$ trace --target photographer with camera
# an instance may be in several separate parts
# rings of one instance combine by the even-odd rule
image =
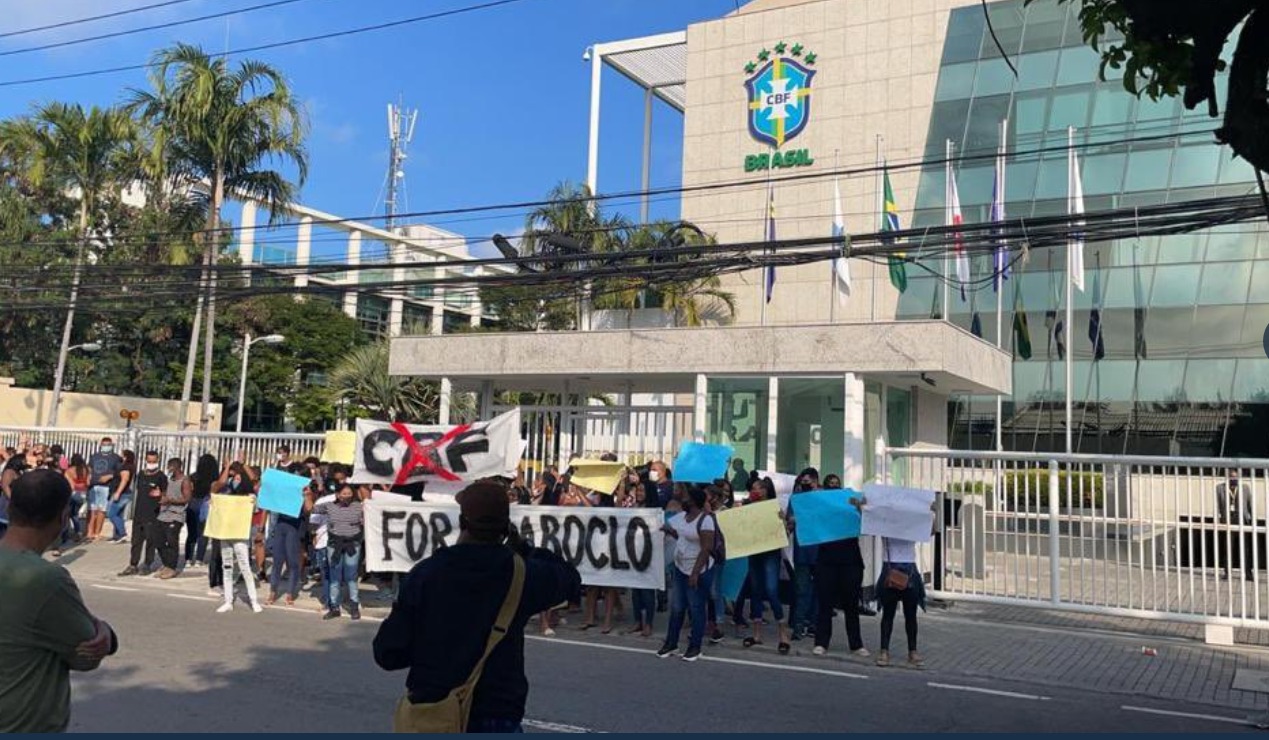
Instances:
[[[458,494],[460,537],[455,545],[441,549],[415,566],[402,581],[397,600],[374,640],[374,660],[385,670],[409,669],[406,695],[398,705],[395,723],[398,732],[520,732],[528,693],[528,682],[524,669],[524,627],[532,616],[577,596],[582,583],[577,569],[550,550],[528,546],[511,523],[506,487],[490,480],[471,484]]]

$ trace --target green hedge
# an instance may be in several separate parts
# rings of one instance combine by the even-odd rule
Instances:
[[[1048,509],[1048,470],[1037,469],[1028,471],[1012,471],[1004,473],[1003,479],[1006,508],[1015,508],[1015,491],[1017,508],[1036,507]],[[1071,486],[1070,503],[1077,508],[1101,507],[1104,501],[1105,476],[1100,473],[1059,471],[1059,506],[1066,507],[1068,500],[1067,491],[1068,479]],[[959,481],[948,486],[950,494],[968,494],[991,495],[994,490],[994,484],[983,481]]]

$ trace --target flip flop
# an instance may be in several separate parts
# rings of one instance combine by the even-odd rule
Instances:
[[[580,626],[578,630],[585,631],[597,626],[597,624],[593,623],[588,623]]]
[[[762,645],[761,641],[759,641],[752,637],[746,637],[742,642],[742,646],[746,648],[750,648],[756,645]]]
[[[778,645],[778,652],[782,655],[786,655],[790,653],[791,647],[789,643],[785,642],[780,642]]]

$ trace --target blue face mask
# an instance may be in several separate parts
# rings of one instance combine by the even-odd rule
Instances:
[[[100,448],[102,452],[108,454],[114,451],[114,445],[104,445]]]

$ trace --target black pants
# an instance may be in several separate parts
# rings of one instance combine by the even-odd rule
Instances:
[[[160,523],[154,519],[142,519],[134,518],[133,523],[130,547],[130,566],[135,568],[142,565],[141,559],[143,548],[145,556],[143,567],[148,570],[154,561],[158,548],[163,536]]]
[[[1226,573],[1241,565],[1245,580],[1254,580],[1254,571],[1260,557],[1256,552],[1256,536],[1250,532],[1240,533],[1236,531],[1226,531],[1223,536],[1218,538],[1219,548],[1218,561],[1222,564],[1221,572]]]
[[[206,506],[200,501],[194,500],[186,508],[186,523],[188,527],[188,534],[184,549],[185,562],[189,563],[197,561],[202,563],[206,559],[207,541],[202,535],[205,525],[204,518],[207,512]]]
[[[182,522],[157,522],[156,530],[160,537],[159,544],[159,557],[164,567],[176,570],[178,562],[179,538],[182,527]]]
[[[895,618],[897,606],[901,602],[903,606],[904,622],[909,652],[917,650],[917,630],[918,592],[913,588],[908,588],[902,591],[883,587],[878,597],[882,609],[880,649],[888,651]]]
[[[839,607],[843,608],[849,649],[856,650],[863,647],[860,624],[859,607],[864,569],[862,564],[821,563],[815,566],[814,580],[818,603],[815,627],[815,645],[826,648],[831,644],[834,608]]]
[[[207,543],[210,554],[206,562],[208,566],[208,572],[209,588],[215,588],[223,586],[222,558],[221,558],[219,542],[212,540]]]

